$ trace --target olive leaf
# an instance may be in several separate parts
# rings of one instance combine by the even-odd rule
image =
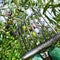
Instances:
[[[60,14],[59,14],[55,17],[54,18],[58,23],[60,20]]]
[[[49,5],[50,1],[48,1],[44,8],[43,13],[44,14],[50,6]]]
[[[19,6],[21,0],[13,0],[14,3],[18,6]]]

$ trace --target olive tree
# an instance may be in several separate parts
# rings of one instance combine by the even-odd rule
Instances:
[[[19,41],[20,43],[19,38],[20,40],[22,39],[18,37],[21,36],[19,34],[20,30],[18,30],[18,28],[21,29],[21,27],[19,26],[21,23],[22,22],[26,23],[26,25],[23,24],[21,25],[23,25],[22,28],[22,29],[26,31],[26,33],[28,33],[26,29],[26,28],[30,27],[29,28],[29,30],[33,30],[32,29],[28,24],[27,21],[26,20],[30,19],[30,22],[32,22],[32,20],[38,21],[36,20],[40,18],[40,20],[41,24],[45,24],[45,26],[46,26],[45,22],[49,24],[50,27],[52,28],[55,33],[56,33],[56,31],[60,32],[60,28],[59,30],[60,26],[60,20],[59,22],[60,18],[60,1],[58,0],[57,1],[53,0],[1,0],[0,3],[0,19],[1,17],[0,21],[1,19],[0,24],[0,59],[3,60],[12,60],[10,59],[15,60],[19,60],[22,55],[20,55],[22,51],[21,50],[20,45]],[[30,33],[34,36],[33,37],[37,39],[36,36],[37,35],[33,32]],[[41,16],[42,16],[46,19],[48,19],[43,21],[42,22]],[[22,30],[22,35],[24,35],[23,32]],[[39,32],[37,31],[39,30],[35,31],[37,33]],[[54,28],[51,27],[52,25]],[[35,27],[35,25],[32,26]],[[28,27],[26,26],[27,25],[28,25]],[[51,30],[50,32],[52,33]],[[30,37],[29,39],[31,40]],[[25,20],[26,22],[24,22]],[[29,38],[29,35],[28,36]],[[59,43],[58,44],[59,46]],[[34,48],[34,45],[33,46]]]

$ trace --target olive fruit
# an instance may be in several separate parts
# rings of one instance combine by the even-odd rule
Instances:
[[[29,31],[32,31],[33,30],[31,26],[29,29]]]
[[[17,31],[13,32],[15,31],[10,31],[10,35],[15,37],[19,34],[18,33]]]
[[[14,32],[12,31],[10,31],[10,35],[13,36]]]
[[[7,23],[11,25],[13,24],[13,20],[8,20]]]
[[[23,29],[24,30],[26,30],[26,26],[24,24]]]
[[[7,12],[7,15],[10,16],[13,14],[11,12]]]
[[[35,37],[36,37],[36,33],[35,32],[31,32],[32,36]]]
[[[17,36],[18,35],[18,31],[15,31],[13,35],[13,36]]]
[[[5,27],[5,29],[9,29],[10,25],[8,23]]]

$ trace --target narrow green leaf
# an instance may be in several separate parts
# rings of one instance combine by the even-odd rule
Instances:
[[[20,4],[20,0],[13,0],[14,3],[18,6]]]
[[[45,17],[50,21],[50,23],[54,24],[53,23],[57,25],[59,28],[60,26],[59,27],[58,23],[60,20],[58,22],[57,19],[53,17],[54,20],[51,19],[45,14],[44,13]],[[56,21],[57,22],[54,21],[55,19]]]
[[[45,5],[44,9],[43,14],[46,12],[49,7],[49,5],[50,1],[47,1],[49,2]]]
[[[43,4],[42,0],[38,0],[38,1],[42,6]]]
[[[60,14],[58,14],[54,19],[58,22],[60,22]]]
[[[46,18],[51,22],[49,23],[56,23],[51,19],[45,14],[44,14]]]
[[[52,10],[52,11],[56,17],[56,11],[53,5]]]
[[[48,6],[53,6],[55,8],[56,7],[60,7],[60,3],[58,4],[51,4]]]

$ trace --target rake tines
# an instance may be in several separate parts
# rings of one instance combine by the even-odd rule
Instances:
[[[26,59],[35,54],[39,52],[40,51],[42,51],[42,49],[46,48],[52,45],[57,41],[60,39],[59,36],[60,38],[60,34],[57,33],[55,29],[54,24],[50,23],[48,19],[49,18],[47,18],[38,11],[37,13],[34,9],[35,13],[34,14],[27,19],[26,19],[22,21],[21,22],[19,26],[18,25],[19,37],[20,43],[21,53],[23,57],[23,59]],[[48,11],[48,13],[49,13],[49,12]]]

